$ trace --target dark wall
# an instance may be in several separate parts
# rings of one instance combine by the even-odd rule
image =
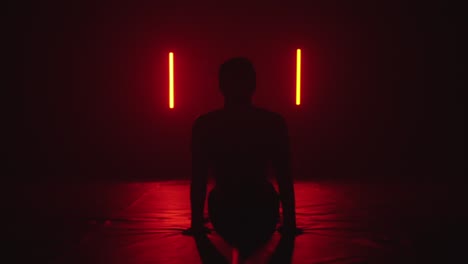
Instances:
[[[212,6],[173,2],[166,4],[104,4],[79,2],[75,4],[47,1],[17,4],[9,8],[9,28],[12,34],[12,64],[14,83],[7,86],[14,92],[6,104],[6,120],[12,120],[7,149],[9,174],[18,179],[71,178],[185,178],[189,176],[190,160],[188,148],[191,124],[197,115],[222,105],[222,99],[217,90],[217,68],[227,58],[239,55],[249,56],[256,65],[258,76],[258,89],[255,100],[259,105],[283,113],[290,125],[296,177],[306,178],[327,177],[403,177],[420,178],[455,177],[463,174],[464,144],[464,122],[459,35],[460,21],[451,8],[440,5],[412,5],[394,2],[376,5],[314,5],[301,3],[259,6],[237,2],[229,6]],[[167,53],[175,51],[176,75],[176,108],[170,111],[167,106]],[[295,50],[303,48],[303,106],[294,106]]]

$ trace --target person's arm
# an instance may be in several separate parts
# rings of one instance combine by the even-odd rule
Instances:
[[[274,154],[272,161],[272,164],[274,168],[279,188],[279,195],[283,210],[283,228],[287,230],[295,231],[296,229],[295,195],[294,190],[293,181],[291,173],[291,167],[290,146],[287,126],[285,121],[281,117],[279,124],[278,133],[276,138]]]
[[[192,175],[190,192],[191,206],[191,228],[195,230],[199,230],[203,228],[203,216],[206,193],[208,173],[208,157],[207,159],[204,143],[203,132],[203,128],[201,125],[200,120],[196,120],[192,128],[191,150],[192,156]]]

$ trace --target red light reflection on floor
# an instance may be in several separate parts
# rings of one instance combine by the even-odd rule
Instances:
[[[54,256],[58,263],[165,263],[171,264],[188,263],[202,263],[201,256],[213,256],[215,252],[229,263],[237,256],[216,232],[212,232],[205,241],[197,242],[191,237],[184,236],[180,233],[190,225],[190,181],[162,181],[158,182],[68,184],[41,185],[35,186],[19,185],[10,196],[21,209],[21,217],[10,223],[15,228],[14,235],[28,241],[32,238],[38,242],[24,244],[24,252],[29,253],[30,246],[38,247],[40,256]],[[266,259],[272,257],[277,260],[283,260],[286,255],[292,254],[292,262],[280,262],[294,264],[323,262],[370,263],[406,262],[410,250],[418,257],[433,257],[426,252],[453,252],[449,245],[461,245],[462,238],[454,241],[447,238],[460,231],[464,210],[460,210],[463,202],[451,186],[410,184],[406,183],[396,184],[330,181],[326,182],[295,182],[297,217],[297,225],[304,229],[304,235],[298,236],[293,244],[283,243],[287,247],[282,247],[281,236],[276,232],[267,245],[251,258],[248,263],[267,263]],[[66,253],[56,251],[66,247]],[[42,215],[31,220],[39,211]],[[84,219],[94,220],[90,225]],[[57,223],[54,219],[67,222]],[[434,193],[442,194],[435,197]]]

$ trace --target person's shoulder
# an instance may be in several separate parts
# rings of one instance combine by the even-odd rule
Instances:
[[[216,117],[220,115],[221,111],[221,109],[217,109],[206,113],[201,114],[195,118],[194,125],[203,125],[212,122],[212,120],[216,119]]]
[[[256,110],[258,114],[262,116],[267,118],[273,122],[279,124],[285,123],[285,119],[282,115],[278,113],[264,108],[256,107]]]

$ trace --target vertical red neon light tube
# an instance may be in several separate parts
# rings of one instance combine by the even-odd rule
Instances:
[[[170,52],[169,55],[169,108],[173,109],[174,107],[174,56],[173,52]]]
[[[297,49],[296,56],[296,105],[300,105],[301,103],[301,49]]]

